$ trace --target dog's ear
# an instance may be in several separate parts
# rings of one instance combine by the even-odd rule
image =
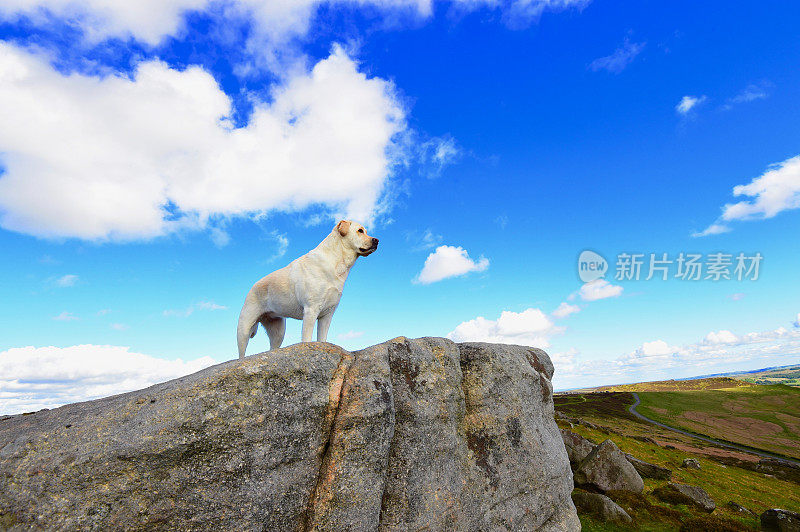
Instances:
[[[336,228],[341,236],[346,236],[348,233],[350,228],[351,222],[347,220],[342,220],[337,224]]]

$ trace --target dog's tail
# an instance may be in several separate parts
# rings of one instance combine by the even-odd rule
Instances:
[[[237,330],[237,340],[239,356],[240,359],[244,357],[246,349],[250,339],[254,337],[257,331],[258,324],[258,320],[260,313],[256,305],[252,304],[249,296],[245,302],[240,314]]]

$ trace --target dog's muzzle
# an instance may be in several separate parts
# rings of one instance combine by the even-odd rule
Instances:
[[[362,256],[366,256],[372,253],[377,249],[379,240],[378,239],[373,237],[372,240],[372,244],[370,247],[366,248],[359,248],[359,252]]]

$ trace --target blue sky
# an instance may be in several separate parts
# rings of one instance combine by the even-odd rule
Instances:
[[[0,412],[18,412],[132,389],[236,357],[235,326],[242,300],[253,282],[314,247],[343,216],[362,220],[381,241],[380,251],[355,264],[328,339],[353,350],[400,335],[518,343],[546,348],[556,363],[556,389],[797,363],[800,359],[799,249],[800,210],[800,43],[795,36],[800,7],[786,2],[619,2],[571,0],[450,1],[366,0],[359,3],[312,0],[290,2],[182,0],[137,2],[6,1],[0,8],[0,290]],[[683,280],[674,278],[644,280],[651,252],[673,260],[681,253],[763,256],[757,280]],[[585,285],[578,276],[577,256],[586,248],[600,253],[610,264],[606,277]],[[615,279],[618,254],[644,254],[645,274],[641,280]],[[289,321],[285,346],[299,340],[300,323]],[[252,354],[268,347],[262,331],[250,344]]]

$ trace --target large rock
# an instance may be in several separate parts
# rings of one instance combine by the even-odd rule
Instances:
[[[578,434],[565,429],[560,429],[562,437],[570,463],[574,469],[594,449],[598,445]]]
[[[572,494],[573,501],[578,511],[582,514],[589,514],[594,516],[605,522],[629,523],[633,520],[627,512],[610,498],[601,494],[578,491],[574,491]]]
[[[670,483],[666,486],[662,486],[653,490],[653,495],[659,500],[673,504],[682,504],[691,505],[709,513],[713,512],[716,507],[715,503],[708,493],[700,487],[684,484],[674,483]]]
[[[634,467],[641,477],[654,479],[667,480],[671,478],[672,471],[668,469],[639,459],[627,453],[625,455],[628,460]]]
[[[580,526],[571,498],[572,478],[562,439],[553,418],[552,365],[545,352],[524,347],[473,343],[457,344],[442,338],[396,339],[352,354],[332,344],[302,344],[214,366],[195,374],[131,393],[0,420],[0,514],[4,526],[41,529],[238,530],[475,530],[579,530]]]
[[[587,455],[574,472],[574,480],[576,485],[586,487],[603,492],[614,490],[630,491],[636,493],[642,493],[644,486],[642,478],[627,458],[611,440],[605,440]]]
[[[800,513],[790,511],[781,509],[769,509],[762,513],[760,517],[761,526],[763,530],[773,532],[800,532]]]

